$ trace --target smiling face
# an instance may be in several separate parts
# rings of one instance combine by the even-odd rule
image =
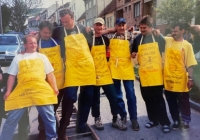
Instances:
[[[179,26],[177,26],[172,29],[171,30],[171,34],[175,41],[176,40],[177,41],[183,38],[184,30],[183,28],[181,31]]]
[[[32,36],[28,36],[26,39],[26,42],[24,44],[26,54],[27,53],[32,53],[37,51],[37,47],[38,47],[36,38]]]
[[[95,23],[93,26],[95,31],[95,35],[97,35],[97,36],[102,34],[103,28],[104,30],[104,25],[100,23]]]
[[[52,33],[48,27],[44,27],[41,31],[40,29],[40,36],[42,40],[49,40],[51,37]]]
[[[117,33],[122,34],[124,34],[126,29],[126,23],[119,23],[121,24],[116,24],[115,27],[117,31]]]
[[[151,29],[148,25],[144,24],[140,24],[139,27],[142,35],[147,35],[151,33],[152,29],[152,27]]]
[[[60,18],[63,25],[66,29],[73,29],[74,27],[74,19],[68,14],[66,14],[66,15]]]

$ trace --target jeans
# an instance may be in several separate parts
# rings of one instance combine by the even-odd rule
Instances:
[[[104,91],[106,96],[109,101],[112,115],[116,116],[118,113],[117,98],[117,97],[114,85],[113,84],[109,84],[109,85],[98,86],[94,86],[94,94],[93,98],[92,111],[92,116],[95,117],[99,117],[100,115],[100,87],[102,87]]]
[[[88,118],[90,110],[90,109],[92,106],[93,100],[94,86],[81,86],[79,97],[78,104],[78,110],[77,117],[76,126],[76,130],[77,132],[81,132],[81,131],[86,129],[86,125]]]
[[[67,87],[63,89],[62,90],[63,95],[62,106],[62,117],[60,121],[60,129],[64,130],[62,131],[66,130],[67,127],[70,123],[70,119],[72,115],[73,109],[73,105],[77,100],[77,96],[78,86],[73,86],[75,87]]]
[[[126,94],[128,109],[130,117],[130,121],[137,120],[137,110],[136,99],[134,87],[134,81],[132,80],[123,80],[123,82]],[[127,115],[123,98],[121,86],[121,80],[113,79],[115,88],[116,90],[118,101],[119,111],[119,115],[120,113],[121,118],[125,118]]]
[[[51,140],[53,138],[57,138],[56,129],[56,120],[54,115],[53,106],[54,105],[46,105],[44,106],[36,106],[37,109],[39,113],[43,120],[45,126],[46,140]],[[7,120],[6,121],[4,124],[0,139],[1,140],[12,140],[15,129],[20,119],[24,113],[27,109],[28,108],[24,108],[20,109],[14,110],[9,111]]]
[[[64,92],[65,90],[64,89],[60,89],[59,92],[58,96],[57,94],[58,103],[56,104],[54,104],[54,112],[55,114],[57,110],[63,97]],[[38,130],[40,131],[45,130],[44,125],[44,124],[41,117],[40,118],[40,114],[38,114],[38,124],[39,122],[38,126]]]

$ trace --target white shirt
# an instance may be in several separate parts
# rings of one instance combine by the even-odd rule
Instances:
[[[46,71],[43,71],[47,74],[48,74],[54,71],[54,70],[50,62],[47,57],[43,54],[36,52],[32,53],[19,54],[15,56],[8,70],[8,74],[13,75],[17,75],[18,73],[19,67],[19,63],[21,60],[25,60],[38,58],[42,59],[42,60],[44,63],[44,70]]]

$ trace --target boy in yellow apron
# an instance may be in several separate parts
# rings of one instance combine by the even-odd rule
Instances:
[[[54,69],[54,73],[56,80],[57,86],[59,90],[59,95],[57,96],[58,100],[58,104],[54,104],[54,111],[56,112],[62,98],[64,89],[64,67],[63,61],[61,55],[60,47],[59,42],[55,40],[52,38],[51,37],[53,29],[54,28],[52,23],[48,21],[43,21],[39,24],[39,28],[38,45],[38,51],[43,54],[46,55],[52,65]],[[40,116],[41,115],[38,115],[38,119],[39,125],[38,124],[39,135],[39,139],[45,139],[45,131],[43,122]]]
[[[96,77],[94,63],[93,59],[91,55],[87,41],[89,35],[86,31],[86,27],[80,24],[74,25],[74,15],[72,11],[68,9],[64,9],[60,11],[61,21],[63,25],[54,29],[52,37],[60,41],[61,53],[64,59],[65,67],[66,65],[65,72],[65,79],[64,86],[66,86],[63,96],[62,105],[63,103],[62,113],[62,117],[60,121],[60,127],[58,133],[60,139],[64,139],[67,126],[69,125],[71,116],[73,111],[73,105],[77,100],[77,91],[79,86],[81,86],[80,95],[79,93],[78,109],[77,122],[76,127],[76,131],[79,133],[88,131],[86,124],[92,103],[93,98],[94,86],[96,83]]]
[[[109,101],[112,115],[113,115],[112,125],[114,128],[118,128],[120,130],[127,130],[127,129],[126,125],[123,125],[120,119],[118,119],[117,115],[118,113],[117,96],[113,82],[108,64],[106,58],[106,50],[109,46],[109,39],[105,36],[102,35],[102,31],[104,27],[104,20],[101,18],[96,18],[94,21],[94,26],[93,24],[94,30],[93,39],[91,47],[91,53],[93,57],[95,66],[96,74],[96,85],[94,88],[94,92],[92,108],[92,115],[95,119],[95,128],[99,130],[103,130],[105,128],[104,127],[101,120],[100,111],[100,87],[102,87],[106,96]]]
[[[191,120],[191,115],[189,99],[189,91],[192,87],[193,83],[193,66],[198,64],[197,63],[195,59],[193,49],[190,43],[189,43],[183,39],[183,35],[185,31],[184,28],[185,28],[183,24],[181,23],[177,23],[172,26],[172,28],[171,33],[172,37],[167,37],[165,38],[166,42],[165,51],[164,72],[164,84],[166,99],[167,99],[171,115],[174,122],[173,129],[176,130],[181,126],[184,129],[189,129],[189,123]],[[179,120],[179,112],[180,111],[182,120]]]
[[[129,113],[131,122],[132,122],[132,127],[134,131],[139,131],[139,125],[137,119],[137,111],[136,98],[134,88],[134,81],[135,77],[133,67],[131,60],[131,56],[130,52],[129,43],[127,39],[126,26],[126,20],[123,18],[118,18],[116,21],[115,27],[117,31],[113,37],[110,41],[110,56],[109,63],[112,76],[116,91],[118,100],[119,112],[122,121],[124,125],[126,125],[127,117],[127,113],[125,107],[125,105],[123,99],[121,85],[121,79],[123,82],[126,93],[128,108]]]
[[[145,124],[146,128],[151,128],[158,125],[160,123],[162,126],[162,130],[165,134],[166,133],[170,132],[170,123],[169,119],[167,115],[165,102],[163,96],[163,71],[161,57],[161,53],[159,52],[164,52],[165,41],[162,35],[157,36],[153,35],[152,30],[153,24],[153,20],[152,18],[147,16],[142,19],[139,24],[141,33],[135,39],[132,46],[132,57],[135,58],[137,52],[137,56],[139,65],[139,67],[140,87],[142,96],[145,102],[146,107],[149,120],[151,120],[149,122]]]
[[[37,47],[37,42],[36,38],[32,35],[27,35],[24,39],[25,54],[18,54],[13,60],[8,71],[9,76],[8,81],[7,90],[4,96],[5,102],[5,111],[9,111],[8,113],[8,117],[3,127],[2,133],[0,139],[1,140],[12,140],[13,135],[18,122],[21,117],[25,111],[27,107],[35,105],[44,123],[46,132],[46,140],[57,139],[56,128],[56,120],[54,115],[53,104],[57,103],[57,95],[59,92],[56,83],[55,77],[53,73],[53,68],[50,63],[47,57],[44,55],[36,52]],[[18,83],[15,89],[11,92],[16,76],[17,76]],[[46,80],[47,77],[47,82]]]

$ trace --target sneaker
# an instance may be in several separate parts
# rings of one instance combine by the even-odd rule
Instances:
[[[174,130],[178,130],[179,128],[179,122],[178,121],[174,121],[174,125],[173,123],[172,128]]]
[[[186,130],[189,129],[189,123],[185,122],[182,122],[182,126],[181,124],[182,129]]]
[[[123,123],[122,124],[122,119],[121,121],[118,117],[117,119],[114,123],[114,121],[112,121],[112,127],[116,128],[120,130],[125,131],[127,130],[127,126]]]
[[[104,127],[101,120],[101,117],[97,117],[96,119],[95,117],[95,128],[98,130],[104,130]]]
[[[121,122],[126,125],[127,121],[127,117],[123,117],[125,118],[121,118]]]
[[[163,133],[169,133],[171,131],[169,126],[168,125],[164,125],[162,128]]]
[[[151,121],[145,124],[146,129],[147,128],[151,128],[154,127],[158,125],[158,123],[155,123]]]
[[[133,120],[132,123],[132,127],[134,131],[139,131],[140,129],[139,125],[137,120]]]

